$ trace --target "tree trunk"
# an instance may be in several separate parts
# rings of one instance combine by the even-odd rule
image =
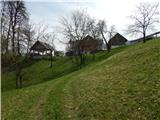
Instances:
[[[19,85],[20,81],[19,83],[20,79],[20,67],[18,63],[16,61],[16,87],[18,90],[19,87]]]
[[[6,49],[5,47],[6,51],[6,55],[8,52],[9,41],[9,37],[7,40],[6,38]]]
[[[111,48],[111,44],[110,46],[108,43],[106,44],[108,52],[110,52]]]
[[[80,69],[83,63],[83,58],[82,54],[79,55],[80,59]]]
[[[29,46],[30,48],[30,39],[29,37],[27,44],[27,55],[29,52],[29,48],[30,50]]]
[[[22,88],[22,76],[21,74],[19,78],[20,88]]]
[[[19,33],[19,29],[18,27],[17,39],[17,50],[19,56],[20,54],[20,44]]]
[[[111,47],[110,46],[106,40],[104,38],[104,40],[106,44],[107,51],[110,52]]]
[[[84,63],[85,65],[86,58],[85,54],[82,54],[83,65]]]
[[[22,68],[21,64],[22,60],[21,62],[16,62],[16,86],[17,90],[18,88],[22,88]],[[17,56],[16,60],[20,59],[18,58]]]
[[[11,27],[11,18],[10,20],[8,28],[7,35],[6,41],[7,39],[6,49],[6,53],[8,53],[9,40],[9,38]]]
[[[146,33],[144,31],[143,36],[143,43],[147,42],[146,41]]]
[[[50,52],[51,59],[50,57],[51,61],[51,65],[50,66],[52,69],[52,60],[53,62],[52,53],[52,49]]]
[[[80,49],[78,55],[79,53],[79,57],[80,61],[79,60],[80,64],[80,69],[82,67],[83,61],[83,55]]]
[[[105,37],[104,36],[103,32],[101,32],[103,38],[106,44],[106,49],[107,47],[108,52],[110,52],[110,47]]]
[[[15,28],[17,24],[17,15],[18,9],[17,7],[14,15],[14,19],[12,27],[12,52],[15,53],[15,42],[14,44],[15,40],[15,35],[16,31],[15,33]]]
[[[14,42],[15,36],[15,31],[13,26],[12,28],[12,53],[15,53],[15,46]]]

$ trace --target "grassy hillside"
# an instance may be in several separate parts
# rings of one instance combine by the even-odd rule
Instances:
[[[23,66],[22,73],[23,78],[22,79],[23,83],[23,87],[26,87],[44,82],[58,78],[68,74],[77,70],[79,70],[79,68],[78,64],[74,63],[73,64],[69,57],[55,57],[53,61],[53,66],[54,67],[50,68],[50,61],[48,60],[25,60],[22,65]],[[15,85],[16,78],[15,74],[14,67],[9,71],[3,72],[2,75],[2,91],[6,91],[15,89],[16,88]],[[123,47],[114,49],[112,52],[108,53],[105,51],[100,52],[95,55],[95,59],[93,61],[93,57],[94,56],[90,55],[87,56],[85,64],[84,63],[83,68],[89,65],[90,64],[95,63],[99,61],[101,61],[108,57],[113,55],[127,48],[127,46],[125,46]]]
[[[55,58],[57,59],[53,61],[53,66],[54,67],[50,68],[50,62],[49,60],[31,61],[30,60],[25,63],[26,64],[32,64],[30,65],[25,65],[28,67],[25,67],[22,69],[23,83],[22,83],[24,88],[25,87],[33,85],[40,83],[45,82],[52,79],[62,76],[64,75],[62,74],[66,74],[76,70],[77,68],[75,64],[72,64],[70,60],[67,60],[69,59],[64,57],[62,58]],[[6,72],[2,74],[2,91],[6,91],[15,89],[15,82],[16,80],[15,71],[10,71],[12,72]]]
[[[106,59],[102,60],[104,57],[98,57],[98,60],[87,66],[82,69],[76,71],[53,80],[36,85],[34,85],[17,90],[10,90],[2,92],[2,119],[9,120],[68,120],[81,120],[122,120],[128,119],[135,120],[153,120],[151,119],[160,120],[160,108],[159,110],[160,102],[160,40],[153,40],[145,43],[146,44],[141,43],[128,47],[124,49],[119,53],[115,54],[106,55]],[[3,87],[3,81],[2,84]]]

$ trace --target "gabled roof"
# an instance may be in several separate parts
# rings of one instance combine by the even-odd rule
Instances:
[[[89,35],[87,35],[87,36],[82,39],[84,40],[94,40],[94,38]]]
[[[126,44],[124,43],[128,41],[128,40],[120,34],[118,33],[110,39],[108,43],[111,45],[119,45]]]
[[[36,41],[34,45],[29,49],[32,50],[33,50],[41,52],[48,50],[55,50],[53,49],[55,48],[50,45],[44,42],[38,41]]]

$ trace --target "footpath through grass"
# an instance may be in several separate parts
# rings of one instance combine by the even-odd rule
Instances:
[[[137,119],[144,120],[153,120],[151,119],[160,120],[160,108],[159,110],[160,102],[160,40],[153,40],[145,43],[146,44],[141,43],[128,47],[124,50],[116,54],[111,56],[104,60],[97,61],[79,70],[66,75],[57,79],[51,80],[47,82],[32,86],[23,88],[19,90],[14,90],[10,91],[2,92],[2,119],[9,120],[68,120],[122,120],[126,119],[137,120]]]

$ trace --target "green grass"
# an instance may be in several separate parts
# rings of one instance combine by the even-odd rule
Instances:
[[[65,57],[63,58],[58,58],[54,61],[53,62],[53,66],[54,67],[50,68],[50,62],[49,60],[33,61],[32,61],[34,63],[29,66],[25,67],[24,67],[22,71],[23,81],[23,87],[25,87],[33,85],[40,83],[45,82],[49,80],[54,79],[58,77],[63,76],[63,75],[71,72],[76,70],[78,68],[73,64],[70,63],[72,62],[67,59],[69,58],[65,58]],[[15,71],[10,71],[12,72],[6,72],[3,74],[2,75],[2,91],[12,90],[15,89]],[[31,61],[25,61],[27,62],[31,62]]]
[[[72,63],[72,61],[67,57],[56,57],[53,61],[53,66],[54,67],[50,68],[50,61],[48,60],[25,60],[22,65],[23,66],[22,73],[23,78],[22,79],[23,83],[23,87],[26,87],[44,82],[58,78],[68,74],[77,70],[79,70],[79,67],[77,63]],[[2,91],[15,90],[13,89],[16,89],[15,83],[16,85],[16,78],[14,68],[13,66],[12,69],[8,71],[2,73]],[[100,52],[95,55],[95,59],[93,61],[92,55],[89,55],[87,56],[85,64],[84,63],[83,68],[89,65],[90,64],[98,62],[96,61],[101,61],[104,59],[125,49],[128,46],[124,46],[124,47],[117,48],[113,50],[111,51],[113,52],[108,53],[105,51]]]
[[[91,63],[86,62],[87,65],[82,69],[74,71],[67,73],[60,77],[54,77],[58,79],[55,80],[53,76],[46,78],[42,78],[46,75],[50,73],[46,72],[42,72],[39,78],[42,80],[38,85],[34,84],[24,88],[16,90],[17,89],[7,89],[2,92],[2,120],[68,120],[128,120],[126,119],[135,120],[159,120],[160,118],[160,72],[160,40],[154,40],[144,43],[146,44],[141,43],[127,47],[113,50],[110,54],[102,53],[98,53],[95,61]],[[32,74],[33,75],[37,74],[36,71],[43,69],[49,64],[45,61],[41,61],[29,67],[24,69],[28,75]],[[31,80],[38,80],[38,76],[33,76]],[[35,70],[29,73],[26,71],[29,71],[34,68]],[[91,60],[90,56],[88,56],[88,60]],[[71,63],[68,63],[68,66],[71,66]],[[12,85],[10,84],[5,84],[7,86]],[[61,66],[57,64],[57,68]],[[60,71],[62,71],[63,65]],[[1,86],[3,87],[3,81]],[[46,80],[47,82],[42,81]]]

